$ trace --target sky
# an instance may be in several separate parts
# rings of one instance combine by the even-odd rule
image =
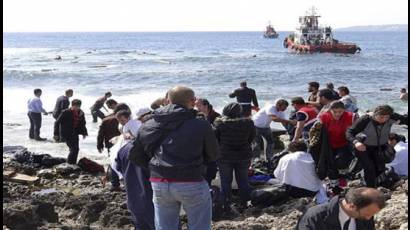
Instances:
[[[269,20],[277,31],[287,31],[294,30],[298,22],[298,17],[313,5],[317,8],[321,16],[320,23],[335,28],[363,25],[408,24],[408,0],[282,0],[3,0],[3,32],[52,32],[139,31],[263,31]]]

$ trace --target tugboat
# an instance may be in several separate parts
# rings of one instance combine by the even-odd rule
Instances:
[[[341,42],[333,38],[332,29],[331,27],[318,27],[318,18],[320,17],[316,12],[315,6],[313,7],[308,11],[307,11],[305,16],[299,17],[299,22],[300,26],[295,29],[297,30],[285,38],[283,43],[284,47],[289,49],[290,51],[300,53],[328,52],[333,53],[346,53],[353,54],[361,51],[360,47],[353,43]]]
[[[267,25],[266,30],[263,35],[264,38],[268,38],[272,39],[273,38],[277,38],[279,35],[274,29],[271,25],[269,21],[268,27]]]

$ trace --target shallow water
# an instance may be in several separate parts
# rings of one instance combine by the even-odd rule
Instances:
[[[362,53],[353,55],[329,54],[298,55],[289,53],[282,46],[282,41],[289,32],[280,32],[280,39],[263,39],[261,33],[253,32],[194,32],[187,33],[3,33],[3,145],[13,145],[20,144],[28,147],[30,151],[42,152],[62,156],[67,156],[67,147],[63,144],[57,144],[50,142],[39,143],[28,139],[28,119],[26,113],[26,103],[34,88],[43,88],[42,100],[46,110],[51,111],[57,98],[68,88],[74,88],[74,97],[83,100],[83,109],[86,115],[89,138],[80,141],[80,157],[89,156],[100,161],[106,159],[107,153],[99,154],[96,149],[96,139],[98,124],[91,123],[89,108],[95,100],[107,91],[111,91],[115,100],[128,103],[134,111],[141,106],[149,106],[152,101],[164,95],[167,89],[178,84],[190,86],[195,90],[197,97],[207,97],[219,113],[224,105],[232,101],[227,95],[238,86],[240,81],[247,80],[249,87],[256,89],[261,106],[280,97],[288,99],[295,96],[307,97],[307,82],[318,81],[322,85],[330,81],[336,86],[347,85],[351,90],[351,94],[357,98],[361,112],[386,102],[402,113],[407,111],[408,105],[398,100],[400,88],[407,87],[408,67],[408,32],[366,32],[336,32],[334,37],[341,41],[355,42],[361,47]],[[42,136],[51,139],[53,118],[49,116],[43,117]],[[381,88],[390,88],[392,91],[380,91]],[[53,60],[58,55],[62,56],[62,60]],[[407,130],[399,129],[401,133]]]

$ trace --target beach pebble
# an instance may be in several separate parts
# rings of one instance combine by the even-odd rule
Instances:
[[[77,173],[81,171],[81,168],[77,165],[76,165],[65,163],[58,165],[55,168],[57,173],[63,175],[69,175],[73,173]]]

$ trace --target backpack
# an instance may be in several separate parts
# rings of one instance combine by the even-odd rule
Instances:
[[[105,171],[103,166],[85,157],[82,157],[77,164],[83,171],[91,173],[97,173],[99,172],[104,173]]]
[[[392,189],[395,183],[400,180],[400,176],[396,173],[395,172],[393,167],[387,167],[383,173],[379,175],[376,179],[376,185],[390,189]]]

